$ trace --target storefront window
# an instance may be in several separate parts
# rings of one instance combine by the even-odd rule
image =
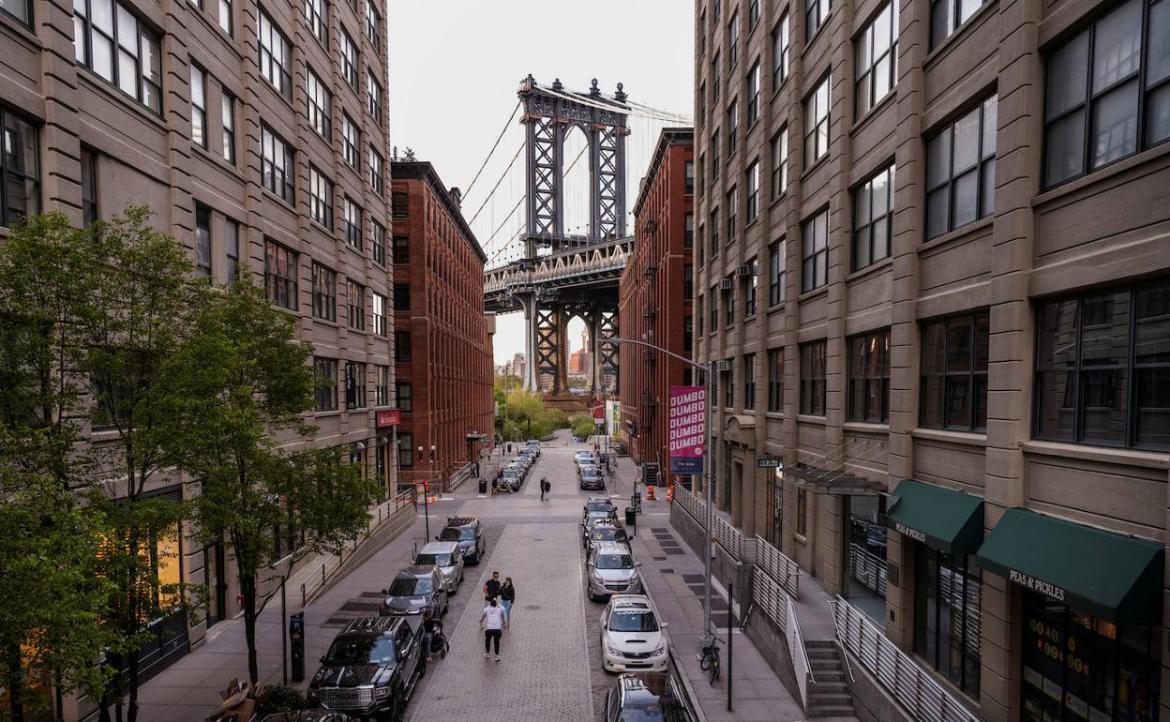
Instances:
[[[1159,628],[1143,626],[1120,627],[1106,620],[1088,616],[1037,593],[1025,591],[1022,657],[1022,719],[1027,721],[1070,720],[1122,720],[1128,722],[1146,722],[1158,719],[1160,659]]]
[[[845,565],[847,573],[843,586],[846,598],[880,625],[884,625],[887,580],[886,555],[885,497],[873,495],[842,496],[846,503],[846,510],[849,521]]]
[[[980,677],[980,658],[981,580],[973,556],[947,554],[918,543],[915,558],[914,652],[972,698],[978,698]]]

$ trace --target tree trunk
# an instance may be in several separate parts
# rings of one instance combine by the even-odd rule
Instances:
[[[20,645],[15,643],[9,645],[7,652],[7,676],[10,713],[12,722],[23,722],[24,717],[22,695],[23,697],[23,669]]]
[[[256,621],[257,617],[256,602],[256,581],[254,573],[246,573],[241,569],[239,574],[241,593],[243,598],[245,629],[245,638],[248,655],[248,663],[249,679],[254,687],[258,681],[258,670],[256,640]]]

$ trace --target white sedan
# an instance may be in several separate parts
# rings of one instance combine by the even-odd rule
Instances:
[[[647,596],[615,594],[610,599],[601,616],[601,641],[603,669],[609,672],[653,671],[664,672],[668,667],[668,640],[665,632],[666,622],[658,622],[658,616]]]

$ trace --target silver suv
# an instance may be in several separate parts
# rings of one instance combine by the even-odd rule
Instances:
[[[458,542],[431,542],[426,544],[417,553],[414,560],[414,565],[435,565],[439,570],[448,593],[453,595],[464,578],[464,569],[463,556],[460,551]]]
[[[642,593],[642,585],[637,569],[640,563],[635,562],[629,547],[622,543],[614,542],[598,542],[592,549],[588,559],[586,572],[587,578],[587,590],[591,601],[607,598],[614,593],[637,594]]]

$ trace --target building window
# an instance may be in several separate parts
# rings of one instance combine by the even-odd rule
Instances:
[[[396,382],[396,388],[397,408],[404,412],[411,412],[413,408],[413,399],[412,384],[407,382]]]
[[[683,287],[683,300],[692,300],[694,295],[693,274],[693,264],[684,264]]]
[[[322,81],[312,70],[307,70],[306,77],[306,87],[307,115],[310,126],[318,135],[327,141],[331,141],[331,95]]]
[[[206,149],[208,145],[207,130],[206,97],[206,75],[202,68],[192,63],[190,67],[191,137],[191,141]]]
[[[805,221],[802,227],[802,291],[806,292],[827,285],[828,233],[828,208],[813,217]]]
[[[1036,377],[1036,437],[1089,444],[1165,450],[1170,447],[1170,355],[1166,350],[1170,345],[1170,279],[1161,279],[1131,287],[1118,287],[1045,302],[1039,304]]]
[[[746,318],[755,314],[757,307],[758,281],[758,263],[757,259],[753,257],[746,265],[747,275],[743,276],[744,313]]]
[[[156,113],[161,113],[161,57],[159,36],[139,20],[126,5],[110,0],[74,0],[74,36],[76,61]]]
[[[738,54],[739,26],[739,21],[738,12],[734,12],[727,26],[727,40],[728,50],[729,68],[733,68],[737,64]]]
[[[687,160],[684,165],[684,175],[685,179],[684,192],[687,195],[691,195],[694,193],[695,181],[695,164],[693,160]]]
[[[981,579],[973,555],[952,555],[932,549],[924,544],[915,544],[914,652],[972,698],[979,697],[980,671]]]
[[[365,330],[365,288],[360,284],[352,280],[347,278],[346,288],[347,296],[347,312],[348,324],[350,328],[358,330]]]
[[[854,224],[853,269],[858,270],[889,256],[892,231],[895,165],[891,164],[867,180],[853,191]]]
[[[726,243],[729,245],[734,243],[736,239],[736,226],[738,199],[737,194],[737,188],[733,186],[726,196],[726,230],[727,236]]]
[[[347,410],[361,409],[366,407],[367,403],[366,380],[366,363],[347,361],[345,365],[346,382],[345,393]]]
[[[265,282],[266,294],[271,302],[281,307],[296,311],[298,307],[298,253],[272,241],[265,240]]]
[[[338,361],[334,359],[314,357],[314,367],[316,380],[315,403],[316,411],[321,412],[337,410],[337,389]]]
[[[312,297],[312,312],[314,317],[335,322],[337,318],[336,312],[337,290],[337,276],[336,272],[314,261],[311,265]]]
[[[932,238],[988,215],[994,211],[995,159],[995,147],[997,100],[994,94],[971,111],[929,139],[927,146],[927,237]]]
[[[736,149],[737,145],[738,125],[738,99],[733,99],[726,112],[727,116],[726,122],[727,128],[727,154],[729,158]]]
[[[234,37],[233,10],[233,5],[232,0],[219,0],[218,6],[219,12],[218,22],[221,30],[230,37]]]
[[[413,444],[413,433],[398,433],[396,442],[398,462],[399,468],[410,468],[414,466],[413,457],[414,453]]]
[[[827,19],[831,9],[831,0],[805,0],[806,24],[806,43],[810,41]]]
[[[725,317],[725,327],[730,329],[735,319],[734,286],[734,275],[730,274],[725,278],[724,288],[722,292]]]
[[[395,283],[393,290],[394,311],[406,311],[410,310],[410,285],[407,283]]]
[[[408,196],[407,192],[394,192],[392,195],[392,214],[394,218],[407,218],[409,209]]]
[[[760,18],[760,0],[750,0],[749,5],[749,33],[757,24]]]
[[[389,381],[390,377],[390,367],[386,365],[375,365],[375,406],[383,407],[390,405]]]
[[[888,329],[848,339],[849,359],[849,379],[848,420],[875,423],[889,423],[889,386],[890,372],[889,349],[890,336]]]
[[[374,291],[372,294],[372,311],[373,329],[374,333],[380,336],[386,336],[388,331],[387,318],[387,298],[383,295]]]
[[[710,256],[713,261],[718,254],[719,248],[719,235],[718,208],[717,206],[711,210],[710,219],[710,225],[711,229],[710,240]]]
[[[380,36],[381,18],[372,0],[367,0],[365,10],[365,22],[367,37],[371,44],[375,49],[379,49],[381,42]]]
[[[222,154],[225,161],[234,165],[236,161],[235,112],[235,97],[225,91],[222,93],[221,106],[222,146]]]
[[[719,375],[720,377],[719,382],[723,392],[723,405],[729,408],[734,406],[734,377],[733,370],[734,364],[732,359],[728,359],[721,362],[724,366]]]
[[[401,363],[407,363],[411,361],[412,352],[410,331],[394,331],[395,348],[394,351],[395,357],[395,361]]]
[[[328,26],[327,17],[328,7],[325,0],[303,0],[303,10],[305,19],[313,36],[324,46],[328,48]]]
[[[393,262],[396,264],[402,264],[409,263],[409,238],[406,236],[397,235],[393,237]]]
[[[984,0],[931,0],[931,50],[949,36],[982,6]]]
[[[0,11],[12,17],[27,27],[31,29],[32,25],[32,9],[31,0],[0,0]]]
[[[382,118],[381,111],[381,87],[375,77],[374,72],[367,70],[367,84],[368,110],[370,114],[376,121],[380,123]]]
[[[347,113],[342,112],[342,138],[343,160],[352,169],[357,170],[360,164],[358,153],[359,132],[357,126]]]
[[[197,203],[195,207],[195,222],[194,245],[196,268],[198,274],[210,279],[212,275],[211,254],[211,232],[210,228],[211,218],[211,209],[205,205]]]
[[[826,407],[826,385],[825,381],[826,363],[826,341],[821,341],[800,345],[800,413],[805,415],[824,416]]]
[[[372,189],[377,195],[382,196],[384,189],[384,181],[383,156],[376,151],[374,146],[370,145],[368,151],[368,159],[369,179]]]
[[[796,492],[797,499],[796,504],[796,534],[803,537],[807,535],[807,491],[802,488],[798,488]]]
[[[708,297],[710,302],[709,313],[709,331],[712,335],[717,331],[718,325],[718,303],[717,286],[712,286]]]
[[[341,64],[342,76],[347,84],[356,92],[358,88],[358,70],[359,60],[358,49],[352,38],[345,29],[341,27]]]
[[[887,3],[861,32],[854,41],[856,82],[856,116],[861,118],[893,89],[897,80],[897,53],[898,19],[897,0]]]
[[[759,62],[757,61],[752,67],[747,76],[747,90],[749,98],[748,113],[748,125],[750,129],[755,124],[759,117],[759,107],[761,87]]]
[[[989,332],[989,313],[985,310],[970,314],[924,322],[921,331],[921,379],[920,426],[933,428],[948,428],[966,431],[981,431],[986,427]]]
[[[694,246],[694,217],[693,213],[689,212],[684,215],[684,249],[692,249]]]
[[[329,229],[333,228],[333,183],[325,178],[317,168],[309,165],[309,184],[310,216],[313,221]]]
[[[292,150],[284,141],[266,126],[261,125],[262,154],[262,184],[264,188],[277,195],[287,203],[291,205],[294,201],[294,192],[293,179],[294,175]]]
[[[826,76],[816,88],[814,92],[806,98],[804,107],[805,113],[804,148],[806,169],[828,153],[829,133],[830,76]]]
[[[773,202],[786,192],[788,181],[788,171],[787,167],[788,155],[788,141],[787,126],[771,139],[771,159],[772,163],[771,180],[771,195]]]
[[[772,31],[772,61],[773,93],[777,91],[787,78],[790,57],[789,38],[790,33],[789,24],[789,15],[785,13]]]
[[[229,219],[225,221],[225,246],[227,281],[229,288],[237,279],[239,272],[239,223]]]
[[[1045,112],[1045,184],[1050,186],[1097,169],[1170,138],[1170,14],[1170,3],[1129,0],[1114,9],[1048,55]]]
[[[767,411],[777,413],[782,411],[783,397],[783,384],[784,362],[782,347],[767,351],[768,377],[768,392]]]
[[[343,202],[343,214],[345,223],[346,237],[347,243],[352,247],[360,251],[363,247],[362,234],[362,209],[350,198],[346,196]]]
[[[785,245],[783,239],[772,243],[769,247],[769,307],[775,306],[785,301]]]
[[[756,220],[759,210],[759,161],[753,161],[746,172],[747,197],[746,200],[746,223],[749,225]]]
[[[384,266],[386,262],[386,231],[385,227],[375,221],[371,221],[371,255],[373,262],[380,266]]]
[[[697,251],[697,256],[696,260],[699,267],[702,267],[705,261],[705,225],[700,224],[698,229],[697,242],[695,248]]]
[[[709,178],[711,185],[716,185],[721,171],[720,165],[719,144],[720,140],[719,133],[720,133],[718,126],[712,132],[710,137],[711,159]]]
[[[259,42],[259,67],[261,75],[285,98],[291,100],[292,96],[292,86],[291,73],[292,67],[290,44],[287,38],[277,27],[268,14],[261,10],[259,14],[258,26]]]
[[[703,321],[704,317],[703,312],[704,298],[704,294],[699,294],[695,306],[695,317],[697,324],[696,332],[700,335],[703,333]]]
[[[744,387],[744,391],[743,410],[755,410],[755,354],[744,354],[743,359]]]
[[[98,219],[97,192],[97,153],[91,148],[82,145],[80,160],[83,221],[83,225],[87,227]],[[0,184],[0,198],[4,195],[3,184]],[[3,168],[4,158],[0,155],[0,169]],[[0,225],[7,225],[2,217],[0,217]]]

